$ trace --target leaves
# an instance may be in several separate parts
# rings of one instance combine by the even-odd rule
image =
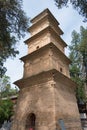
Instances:
[[[58,8],[62,8],[64,6],[68,7],[70,3],[72,5],[74,9],[78,11],[78,13],[84,17],[84,21],[87,22],[87,0],[69,0],[71,1],[67,0],[55,0],[55,2]]]
[[[82,101],[86,100],[85,90],[84,85],[87,84],[87,29],[85,29],[85,28],[81,26],[80,29],[80,33],[78,33],[74,30],[72,33],[72,38],[71,45],[69,47],[70,51],[69,58],[70,58],[72,62],[70,66],[70,73],[71,77],[77,84],[78,85],[76,90],[76,94],[77,98],[79,101],[82,100],[84,100]]]
[[[55,0],[56,4],[58,8],[62,8],[64,6],[68,7],[67,6],[68,0]]]
[[[18,89],[17,88],[13,89],[15,88],[11,88],[10,82],[10,78],[7,76],[3,76],[5,77],[0,78],[0,124],[2,124],[5,120],[9,120],[13,114],[13,103],[10,99],[11,96],[17,95],[18,91]]]
[[[4,77],[0,78],[0,94],[1,98],[7,97],[5,98],[15,95],[17,95],[18,91],[17,87],[13,88],[11,88],[10,82],[10,78],[7,76],[2,76]]]
[[[6,69],[4,66],[4,63],[9,56],[14,57],[19,53],[17,49],[16,51],[16,44],[18,43],[18,39],[21,39],[19,38],[24,37],[25,33],[27,30],[28,24],[28,20],[29,20],[26,16],[25,12],[22,9],[22,0],[11,0],[13,1],[9,0],[0,0],[0,75],[3,75],[5,73]]]
[[[11,100],[7,99],[8,100],[0,100],[0,123],[2,124],[5,120],[9,120],[13,114],[13,104]]]

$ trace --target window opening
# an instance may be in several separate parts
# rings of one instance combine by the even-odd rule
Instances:
[[[60,72],[64,71],[62,70],[64,69],[60,68]]]
[[[39,46],[37,46],[36,49],[39,49]]]

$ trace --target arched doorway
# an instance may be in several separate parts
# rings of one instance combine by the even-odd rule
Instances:
[[[35,130],[35,123],[36,117],[34,113],[30,113],[27,118],[26,123],[26,130]]]

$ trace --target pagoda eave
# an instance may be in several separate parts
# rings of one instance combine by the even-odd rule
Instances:
[[[52,16],[47,15],[45,16],[34,24],[30,27],[28,29],[29,33],[30,32],[38,26],[43,22],[45,22],[47,20],[48,21],[52,21],[54,25],[57,30],[57,27],[59,31],[59,35],[61,35],[65,33],[59,28],[58,23],[56,23],[54,19],[53,20]],[[55,25],[56,25],[57,26],[55,26]]]
[[[35,75],[25,78],[21,78],[23,79],[18,80],[15,82],[13,83],[16,85],[20,88],[23,88],[25,86],[23,85],[30,86],[35,85],[38,81],[39,84],[43,82],[43,83],[47,81],[52,80],[53,76],[53,74],[55,70],[52,70],[48,71],[42,72],[37,75]],[[25,84],[28,83],[27,85]]]
[[[61,38],[62,37],[58,36],[57,32],[51,27],[49,26],[47,27],[41,31],[34,35],[28,39],[24,41],[26,45],[27,44],[30,44],[28,43],[35,39],[39,37],[44,34],[44,33],[49,32],[55,35],[57,36],[55,37],[57,37],[60,42],[61,40],[61,45],[62,43],[65,48],[67,45]]]
[[[37,84],[39,84],[47,82],[52,81],[52,80],[60,82],[64,82],[65,87],[67,85],[72,88],[73,88],[74,91],[76,88],[76,86],[77,84],[71,80],[71,79],[64,75],[62,73],[55,69],[51,70],[42,72],[37,75],[33,75],[33,76],[27,78],[23,78],[13,83],[16,85],[20,88],[23,88],[36,85]]]
[[[33,55],[34,56],[38,54],[41,54],[44,50],[51,49],[62,56],[62,58],[64,58],[70,65],[71,61],[71,60],[62,53],[52,42],[48,44],[39,49],[38,49],[35,51],[19,59],[22,60],[24,63],[27,59],[31,59]]]
[[[57,25],[58,24],[59,26],[59,23],[53,15],[49,10],[48,8],[46,9],[42,12],[32,19],[31,20],[30,22],[34,24],[33,25],[45,16],[49,14],[55,21]]]

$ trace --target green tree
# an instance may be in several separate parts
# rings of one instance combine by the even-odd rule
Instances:
[[[85,81],[87,85],[87,27],[85,30],[85,28],[81,26],[81,30],[80,28],[81,32],[81,35],[80,33],[81,38],[80,43],[79,50],[82,56],[84,69],[85,69]]]
[[[20,38],[24,36],[24,35],[27,30],[28,25],[28,21],[29,19],[27,18],[25,13],[22,8],[22,0],[0,0],[0,74],[1,76],[6,72],[6,68],[4,67],[4,63],[9,56],[14,57],[19,53],[17,49],[16,48],[16,44]]]
[[[76,94],[78,100],[81,101],[81,100],[85,101],[86,100],[85,89],[84,87],[86,83],[87,86],[87,29],[85,29],[85,28],[81,26],[80,29],[80,33],[78,33],[74,30],[72,33],[72,38],[71,45],[69,47],[70,51],[69,58],[70,58],[72,62],[70,66],[70,74],[72,79],[77,83],[77,87]]]
[[[11,100],[7,99],[8,100],[0,100],[0,124],[4,124],[2,123],[6,120],[10,120],[10,119],[13,114],[13,104]]]
[[[7,76],[2,76],[4,77],[0,78],[0,125],[3,124],[4,121],[6,120],[10,120],[10,119],[13,114],[13,103],[10,98],[11,96],[19,94],[18,93],[18,89],[17,88],[13,89],[15,88],[11,88],[10,82],[10,78]]]
[[[13,88],[11,88],[10,79],[8,76],[2,76],[4,77],[0,78],[0,97],[2,98],[6,97],[7,98],[11,96],[16,95],[18,94],[18,90],[17,87]]]
[[[55,2],[57,6],[59,9],[63,7],[64,6],[68,7],[69,6],[69,2],[73,7],[74,9],[78,11],[78,13],[84,17],[84,21],[86,21],[87,23],[87,0],[69,0],[71,1],[67,0],[55,0]]]

